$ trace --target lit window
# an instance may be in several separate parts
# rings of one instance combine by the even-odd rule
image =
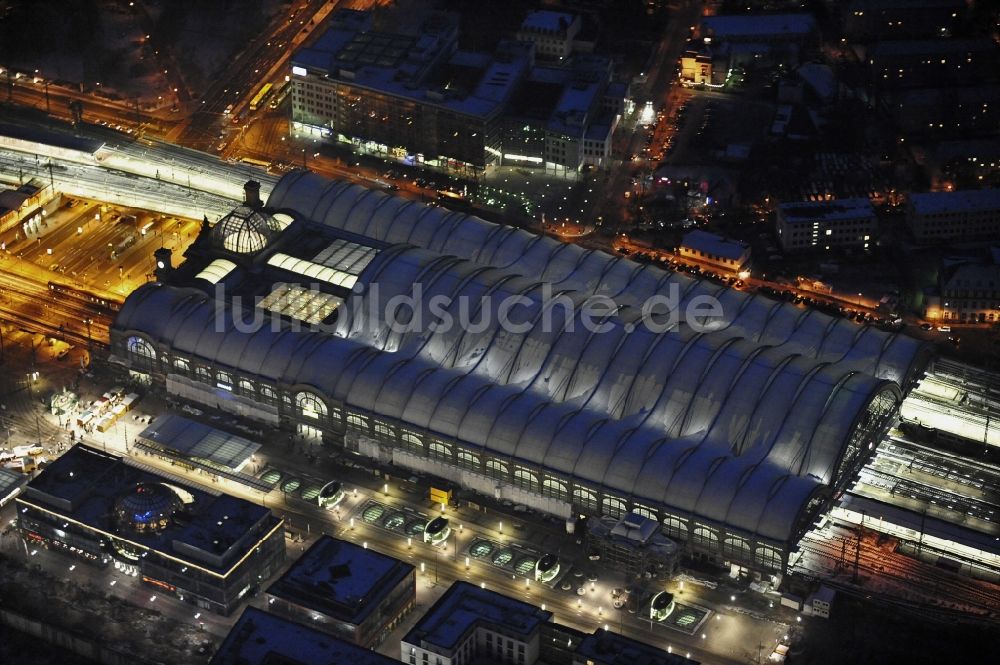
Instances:
[[[295,397],[296,406],[302,416],[311,419],[318,419],[327,415],[327,408],[325,402],[315,394],[310,392],[298,392]]]

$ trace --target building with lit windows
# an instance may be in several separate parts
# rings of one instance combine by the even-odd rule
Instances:
[[[938,85],[934,87],[913,88],[885,91],[880,95],[879,102],[882,109],[893,121],[902,134],[937,137],[965,137],[978,134],[993,134],[1000,125],[1000,84],[983,82],[969,85]]]
[[[990,260],[958,259],[946,260],[939,274],[939,283],[937,293],[928,296],[925,311],[925,318],[946,323],[984,323],[993,324],[1000,321],[1000,247],[993,247],[991,253]]]
[[[1000,189],[950,191],[946,192],[914,193],[907,198],[906,221],[910,232],[916,240],[926,242],[988,240],[994,240],[1000,236]]]
[[[679,250],[681,257],[703,263],[730,273],[738,273],[748,269],[751,255],[751,247],[746,243],[731,239],[715,234],[699,230],[695,230],[686,234],[682,239]]]
[[[127,457],[119,457],[79,443],[57,459],[30,482],[16,499],[18,528],[28,542],[73,556],[95,565],[114,565],[162,593],[169,593],[200,608],[228,615],[280,568],[285,556],[284,523],[266,508],[236,497],[195,488],[179,480],[144,469]]]
[[[960,26],[967,9],[966,0],[851,0],[841,4],[842,33],[852,41],[866,41],[920,38],[938,38],[950,36],[956,27]]]
[[[580,514],[621,517],[631,511],[654,520],[690,554],[764,570],[782,572],[797,540],[864,463],[893,419],[900,401],[930,357],[918,340],[604,253],[302,171],[283,176],[259,214],[292,221],[259,251],[236,254],[206,228],[186,253],[186,262],[129,295],[111,328],[111,361],[125,378],[168,393],[185,384],[187,400],[243,413],[378,461],[448,479],[472,492],[511,501],[566,518]],[[600,334],[585,322],[582,304],[597,293],[615,300]],[[673,295],[677,320],[640,320],[645,303]],[[720,318],[704,321],[690,306],[715,298]],[[498,324],[501,305],[514,320]]]
[[[457,20],[452,14],[433,12],[409,35],[398,35],[374,31],[370,13],[342,9],[333,14],[327,32],[292,56],[292,124],[297,131],[352,147],[356,151],[470,176],[504,164],[574,172],[586,164],[602,165],[609,159],[611,139],[625,104],[626,88],[613,82],[611,60],[590,54],[577,54],[557,67],[535,67],[536,46],[529,41],[503,40],[491,54],[459,50]],[[535,95],[539,88],[546,88],[546,96]]]
[[[872,88],[886,89],[972,84],[996,81],[1000,74],[1000,47],[991,39],[983,37],[974,39],[941,39],[882,41],[873,44],[866,52]]]
[[[878,237],[878,219],[870,200],[866,198],[836,199],[812,202],[791,202],[779,204],[776,213],[776,230],[781,248],[787,252],[848,248],[869,249],[876,244]]]
[[[694,85],[703,85],[713,83],[713,62],[711,50],[703,40],[693,40],[680,57],[681,67],[680,77],[683,83]]]
[[[416,604],[415,570],[412,565],[359,545],[323,535],[266,591],[271,611],[285,615],[354,644],[371,649],[376,648]]]

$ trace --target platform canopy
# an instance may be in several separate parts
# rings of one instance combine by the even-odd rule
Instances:
[[[188,457],[209,461],[231,470],[238,470],[262,445],[249,440],[173,414],[167,414],[156,418],[139,436],[159,447]]]

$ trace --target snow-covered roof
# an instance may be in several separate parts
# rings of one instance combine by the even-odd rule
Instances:
[[[542,31],[553,33],[564,31],[577,20],[577,17],[573,14],[548,10],[537,10],[528,13],[521,25],[521,30]]]
[[[777,541],[788,540],[803,506],[823,487],[836,482],[853,433],[874,401],[896,399],[920,366],[925,350],[919,341],[788,304],[446,210],[297,171],[281,179],[268,203],[276,209],[290,209],[323,224],[395,245],[378,253],[358,277],[357,297],[343,306],[334,331],[240,330],[227,321],[217,322],[215,302],[202,291],[146,284],[129,296],[114,325],[119,335],[140,334],[181,352],[287,385],[305,385],[349,407],[592,486]],[[402,332],[386,318],[386,302],[413,294],[416,284],[422,289],[419,315],[435,321],[435,295],[446,298],[455,321],[460,307],[489,295],[487,325],[466,332],[456,327]],[[665,333],[634,325],[645,301],[675,293],[681,313],[694,298],[716,297],[723,311],[721,319],[702,331],[684,319]],[[590,332],[581,317],[542,298],[546,288],[579,302],[593,295],[612,297],[618,306],[603,333]],[[507,316],[525,325],[515,332],[497,324],[499,303],[516,296],[521,302]]]
[[[708,232],[695,229],[684,236],[681,243],[681,247],[700,251],[707,254],[733,260],[745,259],[749,252],[749,246],[745,243]]]
[[[875,211],[869,199],[862,197],[812,202],[789,202],[780,204],[779,209],[786,223],[791,224],[801,223],[808,224],[819,222],[833,222],[875,217]]]
[[[734,39],[804,36],[816,31],[816,22],[811,14],[803,13],[799,14],[787,14],[717,15],[704,17],[703,25],[718,40]]]
[[[931,192],[910,194],[909,201],[916,213],[924,215],[957,212],[961,211],[970,212],[976,212],[994,210],[1000,210],[1000,189],[985,189],[983,190],[966,190],[947,192]]]

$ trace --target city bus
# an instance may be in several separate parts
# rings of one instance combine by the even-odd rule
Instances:
[[[256,111],[262,105],[272,88],[272,84],[269,82],[264,84],[252,99],[249,106],[251,111]]]

